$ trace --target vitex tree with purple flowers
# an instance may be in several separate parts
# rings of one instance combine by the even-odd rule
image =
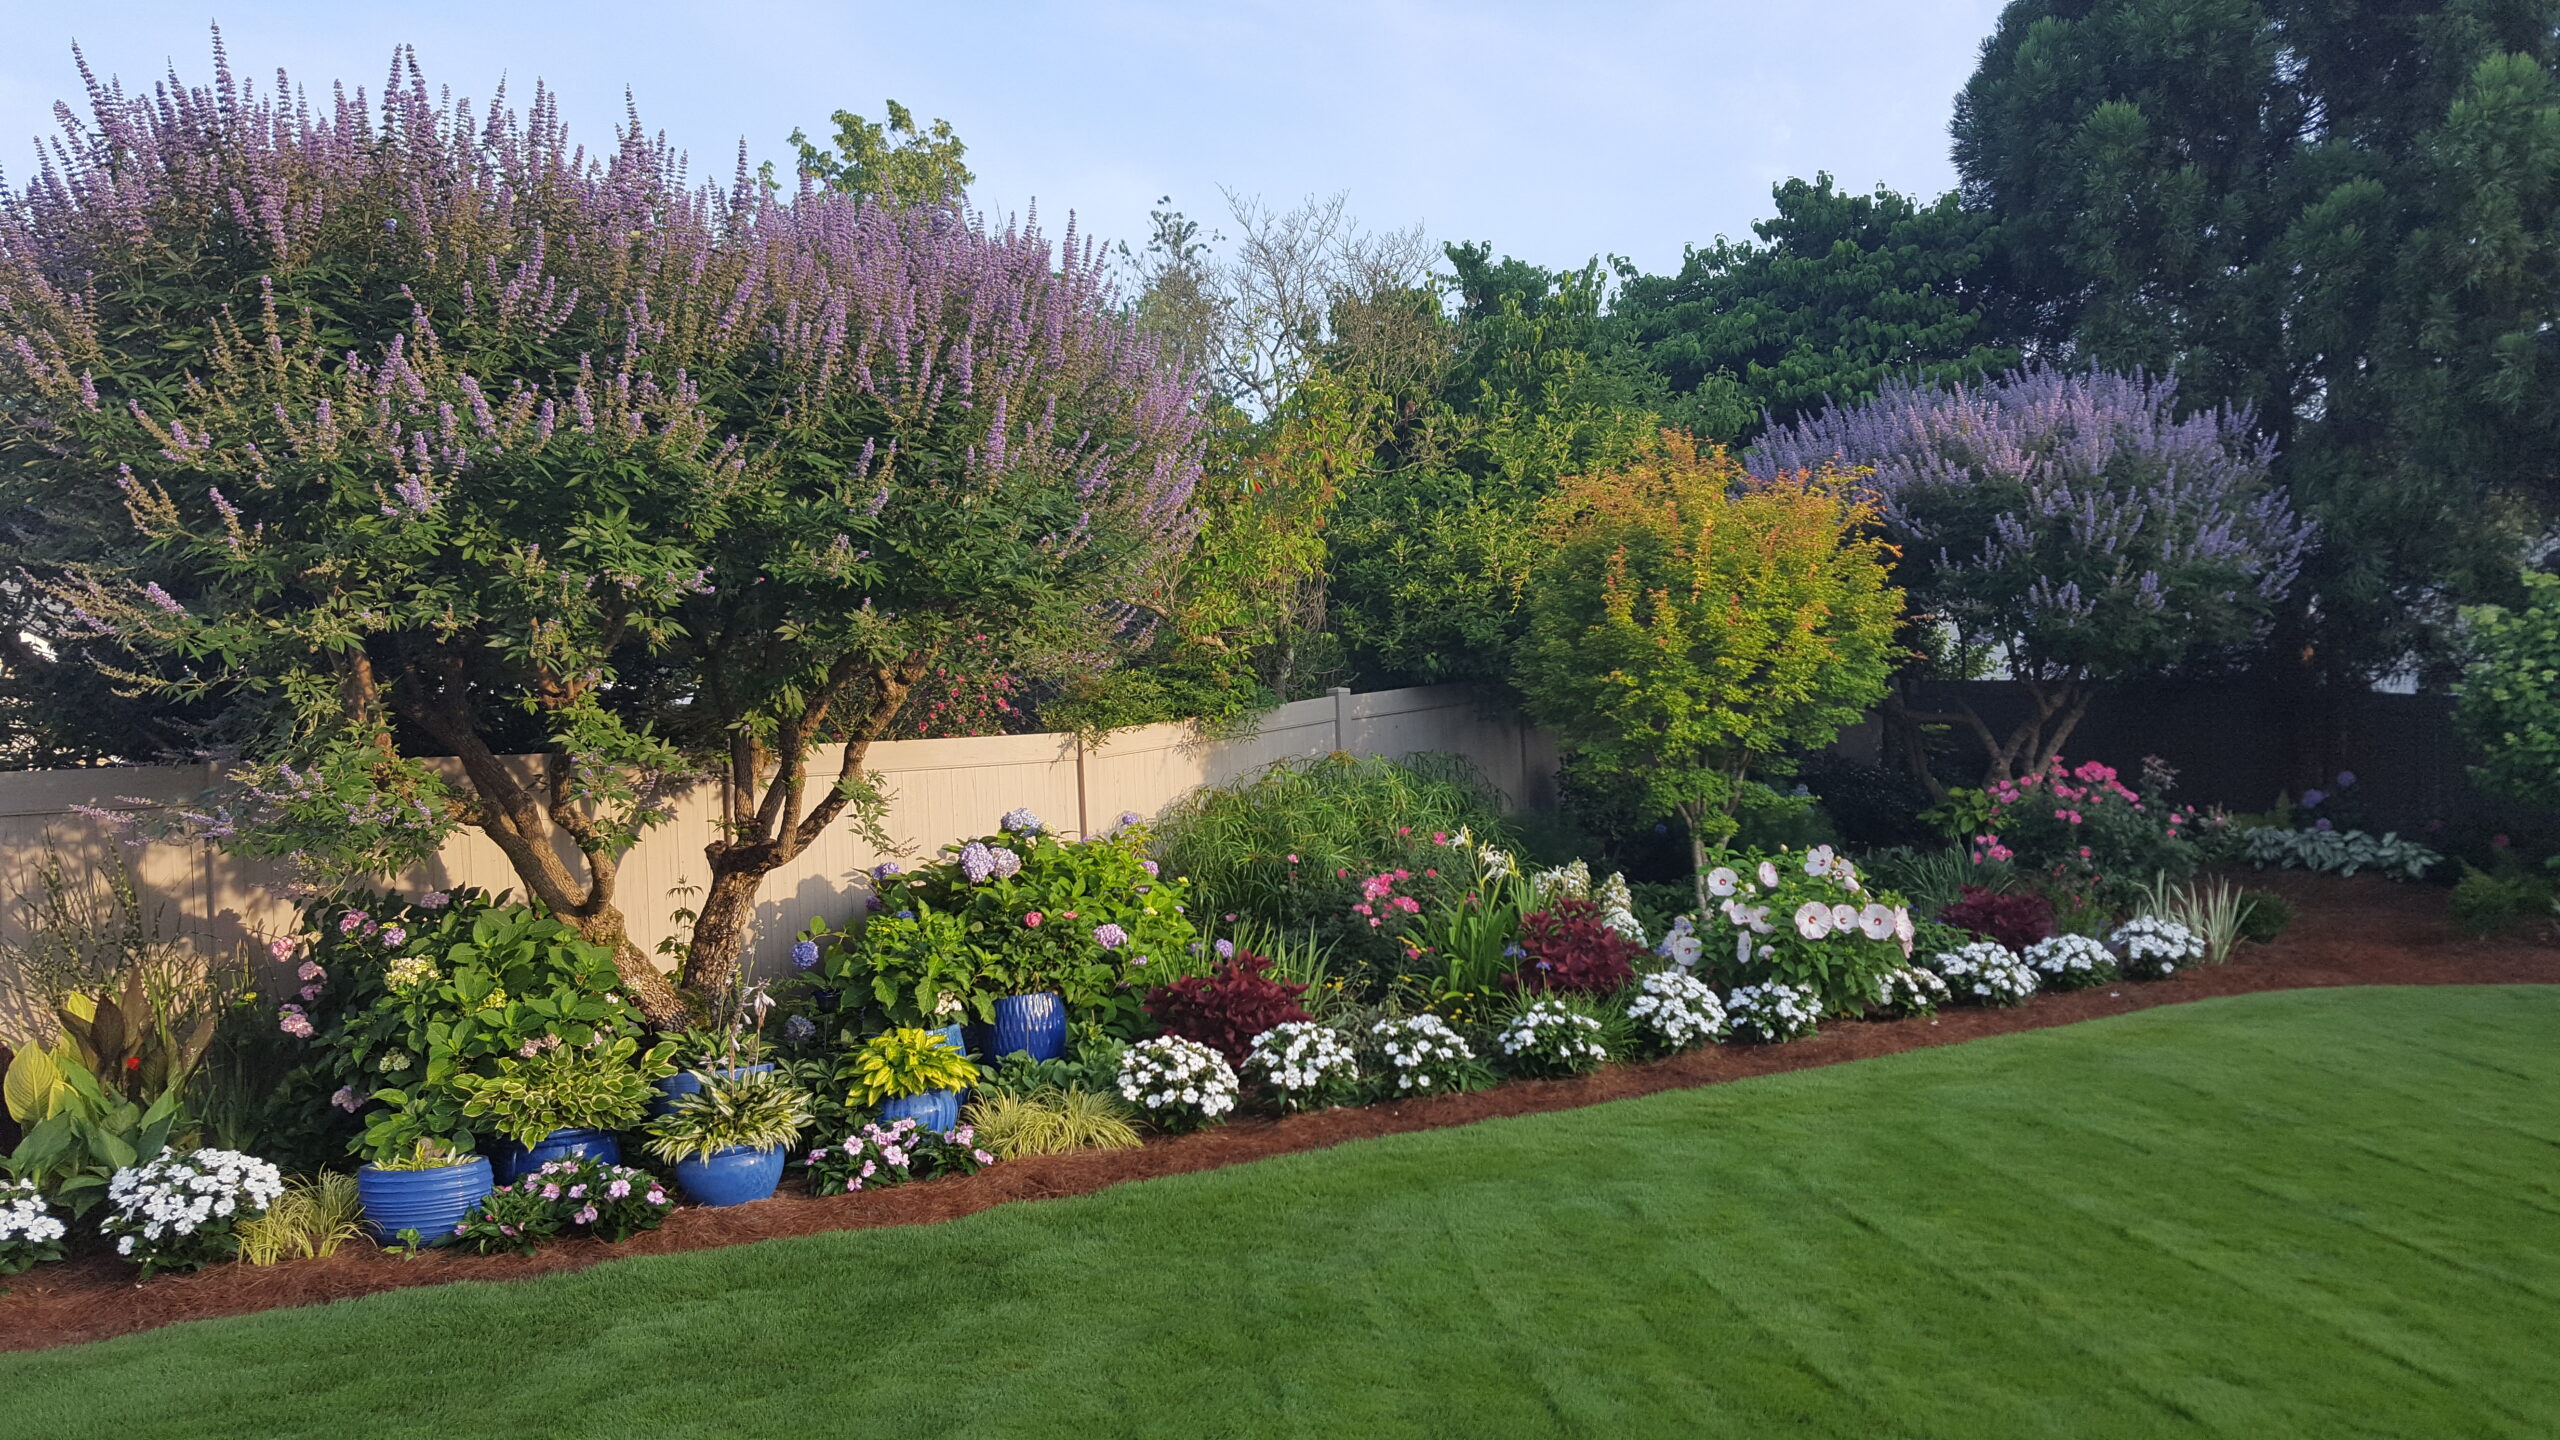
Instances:
[[[1870,402],[1837,407],[1770,433],[1751,451],[1750,468],[1764,476],[1833,462],[1869,468],[1881,520],[1901,554],[1896,573],[1924,623],[1933,618],[1959,671],[2001,664],[2030,697],[2026,718],[2002,735],[1969,706],[1956,715],[1912,717],[1965,725],[1985,747],[1991,781],[2045,770],[2086,714],[2097,685],[2158,675],[2257,643],[2297,575],[2313,533],[2267,478],[2273,445],[2255,434],[2248,412],[2224,409],[2179,415],[2174,378],[2034,367],[1974,385],[1889,384]]]
[[[616,862],[682,786],[717,775],[729,798],[682,979],[715,991],[736,963],[758,884],[846,814],[877,814],[864,756],[945,644],[978,633],[1104,655],[1134,607],[1160,595],[1191,533],[1202,429],[1190,388],[1112,304],[1091,248],[986,224],[956,204],[899,208],[803,183],[780,194],[740,169],[728,186],[698,186],[634,115],[608,151],[576,149],[540,89],[526,112],[437,97],[404,51],[381,98],[260,91],[232,76],[216,36],[214,83],[134,95],[90,77],[87,122],[72,113],[34,178],[0,196],[0,447],[18,571],[126,684],[219,703],[206,748],[237,765],[196,823],[225,844],[295,859],[316,882],[420,862],[462,825],[497,843],[532,896],[618,954],[628,984],[654,1019],[680,1018],[681,996],[627,940]]]

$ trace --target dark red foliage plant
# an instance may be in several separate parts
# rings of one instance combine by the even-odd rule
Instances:
[[[1964,886],[1961,900],[1940,910],[1938,918],[1943,922],[2018,951],[2053,934],[2054,926],[2053,906],[2046,896],[2032,892],[1994,892],[1982,887]]]
[[[1536,992],[1558,991],[1590,995],[1612,994],[1633,981],[1635,963],[1645,955],[1644,948],[1602,924],[1600,907],[1587,899],[1562,899],[1523,918],[1521,929],[1522,964],[1505,982],[1515,991]]]
[[[1256,1037],[1280,1023],[1311,1019],[1298,1001],[1306,986],[1269,977],[1267,958],[1242,952],[1211,975],[1186,977],[1148,992],[1143,1006],[1165,1033],[1203,1043],[1223,1054],[1232,1066],[1241,1064]]]

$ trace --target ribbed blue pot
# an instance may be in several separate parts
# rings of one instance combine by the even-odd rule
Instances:
[[[457,1164],[424,1170],[383,1170],[367,1164],[357,1172],[360,1199],[367,1224],[381,1241],[394,1241],[403,1230],[415,1230],[425,1245],[444,1245],[495,1185],[489,1159],[474,1155]]]
[[[900,1119],[912,1119],[922,1128],[948,1132],[959,1124],[962,1092],[957,1089],[934,1090],[919,1095],[891,1098],[878,1106],[879,1123],[886,1126]]]
[[[568,1128],[553,1131],[530,1149],[509,1143],[501,1145],[490,1157],[497,1183],[508,1183],[552,1161],[585,1157],[611,1164],[620,1164],[622,1157],[617,1137],[612,1132],[592,1129]]]
[[[1056,992],[1040,992],[1001,998],[995,1002],[990,1051],[994,1058],[1023,1052],[1036,1061],[1059,1059],[1065,1052],[1067,1024],[1062,996]]]
[[[656,1087],[662,1097],[651,1105],[652,1116],[668,1114],[673,1108],[673,1103],[677,1096],[698,1092],[701,1088],[698,1076],[691,1071],[682,1071],[656,1081]],[[738,1074],[771,1072],[776,1068],[774,1062],[761,1062],[724,1073],[722,1079],[733,1078]]]
[[[786,1152],[782,1146],[761,1150],[737,1147],[718,1150],[709,1159],[687,1158],[674,1165],[675,1176],[688,1195],[704,1206],[729,1206],[772,1197],[783,1174]]]

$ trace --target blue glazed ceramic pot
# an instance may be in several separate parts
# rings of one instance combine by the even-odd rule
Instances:
[[[886,1126],[900,1119],[913,1119],[920,1127],[947,1132],[959,1124],[962,1091],[955,1089],[944,1089],[912,1096],[896,1097],[882,1102],[878,1108],[879,1123]]]
[[[393,1241],[405,1230],[415,1230],[425,1245],[449,1243],[455,1230],[495,1186],[489,1159],[475,1155],[453,1165],[421,1170],[382,1170],[368,1163],[356,1172],[365,1222],[381,1241]]]
[[[783,1174],[786,1152],[784,1146],[761,1150],[737,1147],[719,1150],[707,1159],[691,1158],[675,1162],[675,1176],[688,1195],[704,1206],[730,1206],[772,1197]]]
[[[1066,1039],[1066,1015],[1061,994],[1055,992],[1042,992],[999,998],[995,1003],[990,1050],[994,1058],[1023,1052],[1036,1061],[1059,1059],[1064,1055]]]
[[[509,1143],[501,1145],[490,1157],[497,1184],[509,1183],[551,1161],[584,1157],[611,1164],[621,1164],[621,1153],[617,1137],[611,1131],[571,1128],[553,1131],[529,1150]]]

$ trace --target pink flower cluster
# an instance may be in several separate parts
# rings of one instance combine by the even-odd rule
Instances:
[[[1395,886],[1412,879],[1410,870],[1401,868],[1377,874],[1364,880],[1361,885],[1363,899],[1351,907],[1353,913],[1366,917],[1370,928],[1379,928],[1385,920],[1399,914],[1412,915],[1420,913],[1421,905],[1413,896],[1395,894]]]

